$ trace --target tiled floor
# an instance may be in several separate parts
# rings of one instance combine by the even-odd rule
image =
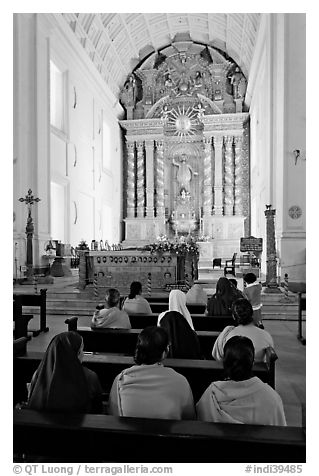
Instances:
[[[301,426],[302,422],[302,415],[301,404],[305,405],[306,399],[306,347],[301,344],[297,339],[297,321],[278,321],[270,320],[264,322],[266,329],[270,332],[273,337],[276,351],[279,357],[276,363],[276,389],[283,399],[288,425],[293,426]],[[33,338],[28,343],[28,349],[33,350],[45,350],[49,342],[54,335],[68,329],[64,322],[67,316],[59,315],[47,315],[47,323],[49,327],[49,332]],[[89,325],[88,318],[83,317],[79,319],[79,325]]]

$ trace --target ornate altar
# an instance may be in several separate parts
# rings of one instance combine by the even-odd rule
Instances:
[[[162,291],[177,283],[185,282],[187,276],[189,286],[193,285],[193,280],[197,278],[197,253],[189,252],[179,254],[172,251],[155,251],[123,249],[119,251],[80,251],[79,278],[79,286],[80,290],[90,291],[91,295],[102,299],[105,295],[106,289],[112,287],[118,288],[122,294],[127,294],[132,281],[141,281],[144,294],[146,294],[149,287],[153,291]]]
[[[125,130],[126,142],[126,154],[123,166],[125,191],[123,207],[125,227],[125,245],[141,245],[149,243],[162,233],[171,237],[177,234],[208,235],[214,238],[214,249],[219,256],[228,256],[239,250],[239,238],[249,234],[249,159],[248,114],[243,112],[246,87],[246,79],[239,67],[214,48],[193,43],[188,34],[177,34],[172,45],[150,55],[131,75],[121,91],[120,99],[126,111],[127,119],[119,122]]]

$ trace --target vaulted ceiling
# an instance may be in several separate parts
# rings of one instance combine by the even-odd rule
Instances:
[[[188,33],[194,42],[210,45],[223,51],[239,65],[248,80],[250,67],[254,51],[261,14],[255,13],[131,13],[63,13],[62,15],[110,88],[117,97],[128,75],[134,68],[138,64],[151,53],[171,44],[176,34]]]

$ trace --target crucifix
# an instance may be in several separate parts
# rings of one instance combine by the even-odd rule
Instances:
[[[19,198],[19,202],[25,202],[28,208],[28,215],[26,228],[27,242],[27,255],[26,259],[27,271],[27,278],[31,277],[33,273],[33,257],[32,240],[33,236],[34,228],[33,220],[31,214],[31,208],[33,204],[38,202],[42,199],[38,198],[35,198],[32,193],[30,188],[27,195],[23,198]]]

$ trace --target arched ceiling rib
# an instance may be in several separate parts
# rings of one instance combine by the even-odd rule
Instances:
[[[172,43],[174,36],[178,33],[188,33],[194,42],[206,44],[220,49],[233,59],[240,67],[248,79],[261,14],[254,13],[114,13],[66,13],[61,14],[70,27],[106,82],[113,93],[117,96],[128,75],[141,60],[153,51],[159,50]]]

